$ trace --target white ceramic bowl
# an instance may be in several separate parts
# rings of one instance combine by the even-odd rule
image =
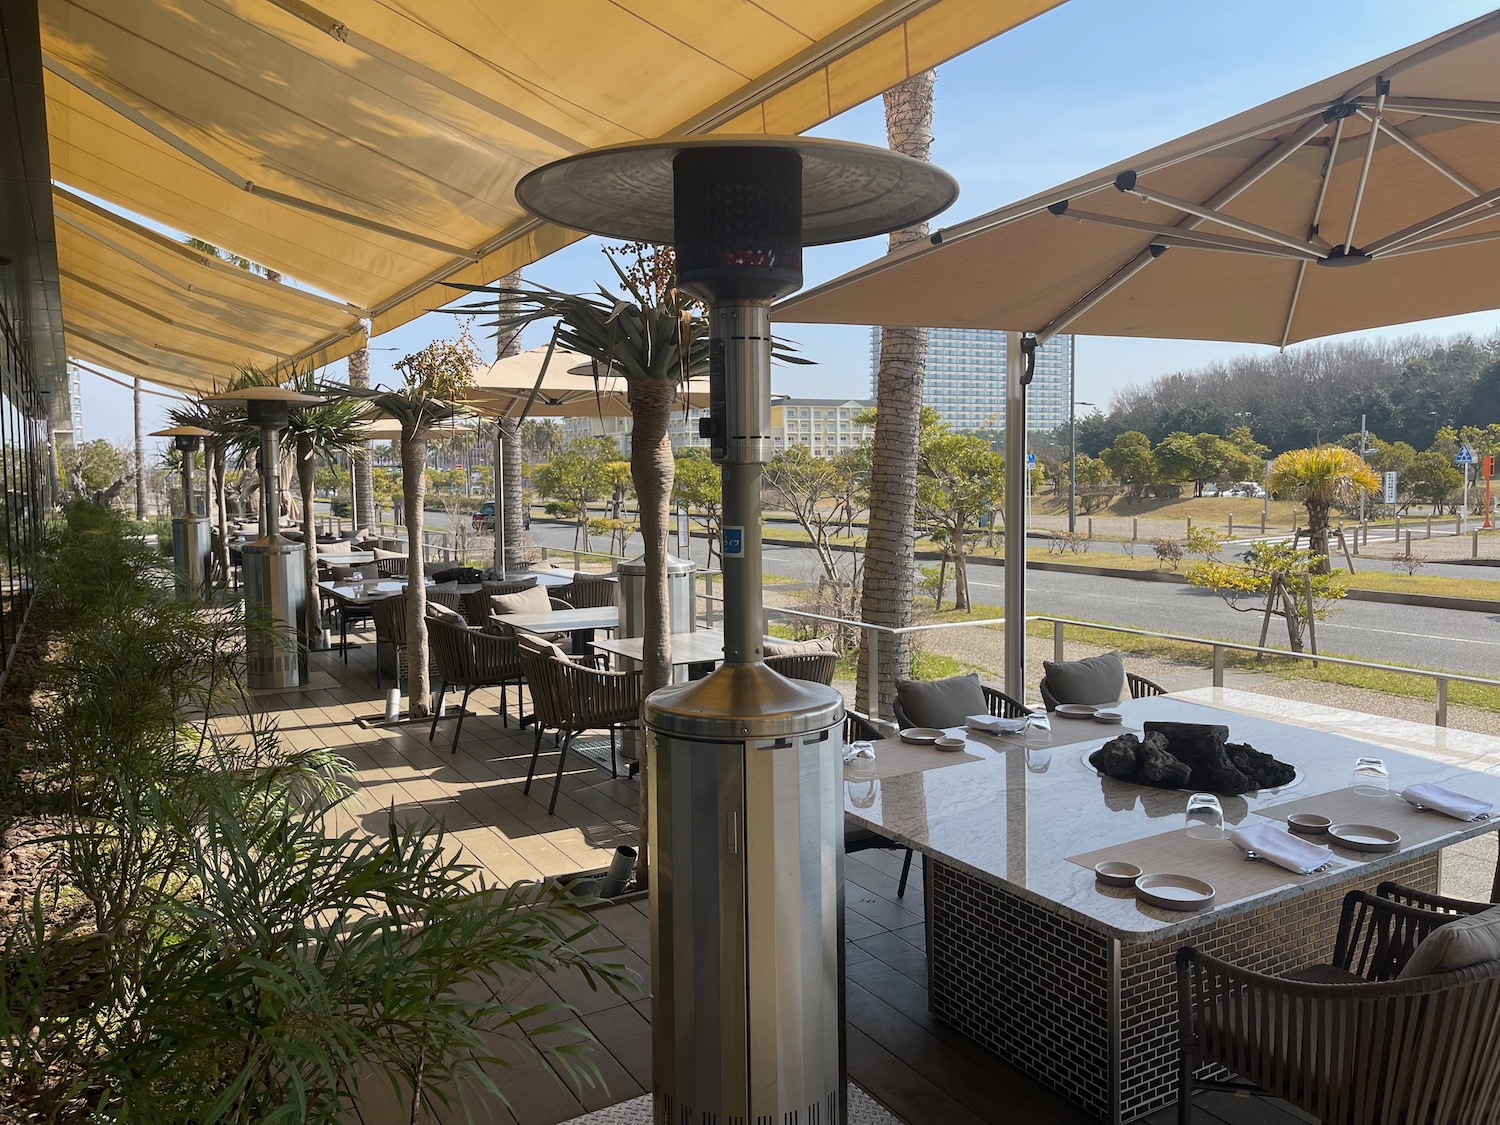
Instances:
[[[933,744],[936,749],[949,752],[954,752],[963,751],[966,747],[967,743],[965,739],[960,737],[943,737],[937,739]]]

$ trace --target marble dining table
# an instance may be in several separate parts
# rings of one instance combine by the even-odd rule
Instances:
[[[1297,767],[1296,778],[1282,788],[1221,797],[1226,828],[1277,820],[1276,806],[1349,789],[1355,758],[1378,754],[1390,772],[1390,793],[1369,799],[1366,824],[1414,816],[1398,791],[1416,782],[1435,782],[1500,805],[1500,737],[1430,735],[1419,725],[1215,688],[1192,699],[1165,696],[1122,702],[1122,727],[1052,716],[1050,729],[1000,737],[954,728],[968,743],[950,766],[912,756],[912,748],[890,739],[875,747],[912,764],[911,772],[859,777],[857,763],[845,772],[845,811],[850,822],[914,848],[923,856],[927,902],[929,994],[933,1012],[1104,1122],[1131,1121],[1173,1101],[1176,1057],[1174,954],[1188,943],[1269,972],[1329,957],[1344,893],[1391,879],[1435,889],[1440,849],[1500,827],[1500,818],[1465,822],[1429,812],[1420,832],[1389,855],[1333,848],[1335,867],[1306,877],[1243,858],[1231,840],[1191,841],[1202,852],[1180,850],[1187,791],[1153,789],[1099,775],[1087,757],[1109,739],[1151,720],[1227,724],[1232,741],[1249,743]],[[1221,871],[1226,889],[1205,911],[1168,911],[1141,903],[1130,889],[1106,887],[1074,856],[1115,848],[1140,854],[1153,844],[1169,844],[1193,858],[1194,873]],[[1236,891],[1236,865],[1255,863],[1253,889]]]

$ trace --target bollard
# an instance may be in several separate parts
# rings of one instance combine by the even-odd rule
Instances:
[[[1092,539],[1094,535],[1093,519],[1091,516],[1087,518],[1087,534],[1090,539]]]
[[[1190,535],[1192,528],[1192,517],[1188,516],[1186,522],[1186,533]]]
[[[1132,517],[1132,534],[1131,538],[1132,542],[1138,541],[1138,517]]]
[[[1228,538],[1232,540],[1234,537],[1234,519],[1232,513],[1228,517],[1227,524]]]
[[[1266,513],[1263,511],[1261,515],[1260,524],[1260,533],[1263,538],[1266,535],[1267,529],[1267,520]]]
[[[1412,533],[1408,530],[1405,534],[1405,552],[1408,557],[1412,554]]]
[[[1464,531],[1463,522],[1463,514],[1461,513],[1455,516],[1455,530],[1454,534],[1458,536],[1462,535]]]
[[[1426,521],[1426,533],[1425,538],[1430,540],[1432,536],[1432,518],[1429,514]]]
[[[1475,529],[1472,533],[1472,539],[1471,558],[1477,559],[1479,556],[1479,531]]]

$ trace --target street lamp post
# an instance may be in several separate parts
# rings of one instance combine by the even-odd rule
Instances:
[[[1095,406],[1095,402],[1075,400],[1070,397],[1069,430],[1070,451],[1069,456],[1068,493],[1068,530],[1070,535],[1076,532],[1076,406]]]

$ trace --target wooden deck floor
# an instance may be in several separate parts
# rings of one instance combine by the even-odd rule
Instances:
[[[300,691],[260,694],[256,702],[274,716],[291,746],[324,746],[350,759],[356,794],[337,814],[340,827],[383,832],[388,818],[441,820],[454,840],[499,883],[602,868],[617,845],[635,841],[638,788],[632,779],[615,780],[589,760],[570,760],[554,817],[545,812],[557,757],[543,752],[541,776],[529,796],[521,792],[532,747],[531,735],[501,725],[494,691],[476,693],[477,712],[467,717],[457,754],[449,754],[452,719],[439,723],[437,738],[429,743],[427,725],[366,726],[382,710],[373,675],[373,645],[351,651],[347,667],[336,654],[315,654],[311,683]],[[846,868],[846,969],[850,1078],[910,1125],[1083,1125],[1091,1119],[928,1013],[921,875],[915,868],[905,899],[896,896],[900,854],[875,851],[849,856]],[[474,1121],[499,1125],[549,1125],[638,1096],[650,1090],[649,920],[644,900],[596,911],[601,944],[626,947],[620,956],[641,976],[642,990],[623,996],[592,991],[580,976],[525,982],[520,993],[530,1000],[555,1000],[571,1005],[597,1044],[595,1055],[606,1085],[580,1091],[569,1088],[558,1069],[533,1057],[497,1048],[514,1065],[490,1073],[507,1103],[482,1098],[470,1106]],[[1261,1101],[1212,1096],[1201,1102],[1193,1119],[1203,1125],[1291,1125],[1308,1120]],[[382,1084],[370,1082],[358,1112],[359,1125],[392,1125],[410,1120],[410,1110]],[[417,1119],[451,1125],[468,1120],[462,1107],[426,1104]],[[1175,1109],[1148,1119],[1155,1125],[1175,1122]]]

